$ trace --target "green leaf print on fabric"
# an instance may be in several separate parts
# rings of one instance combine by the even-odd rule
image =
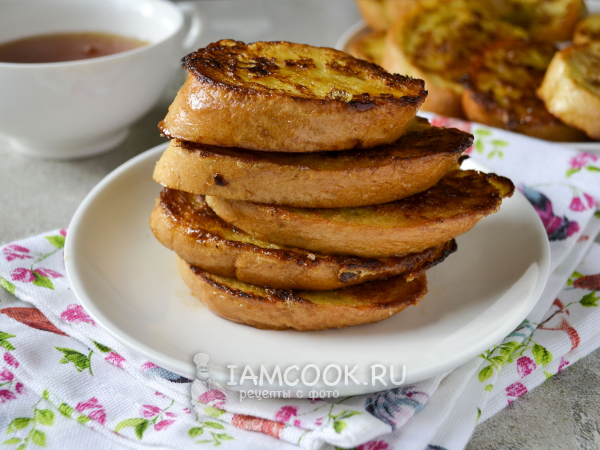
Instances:
[[[214,447],[219,446],[223,443],[220,441],[231,440],[235,439],[227,433],[217,433],[210,430],[212,429],[225,430],[226,428],[222,424],[214,422],[207,421],[205,422],[201,422],[201,426],[194,427],[188,430],[188,434],[190,438],[195,438],[200,436],[204,436],[206,438],[195,442],[197,444],[213,444]]]
[[[504,155],[503,151],[501,149],[508,146],[509,142],[498,139],[490,139],[493,135],[493,133],[486,129],[481,128],[471,131],[475,137],[474,150],[478,153],[487,157],[487,159],[491,159],[497,156],[498,158],[502,159]],[[489,151],[485,152],[489,149]]]
[[[65,237],[61,235],[54,235],[52,236],[45,236],[45,238],[50,244],[59,249],[63,248],[65,245]]]
[[[54,286],[52,282],[48,277],[41,275],[35,271],[33,271],[33,274],[35,278],[33,282],[34,285],[40,287],[48,288],[54,290]]]
[[[0,286],[6,290],[8,292],[14,295],[15,293],[16,287],[12,283],[5,279],[1,277],[0,278]]]
[[[203,409],[203,412],[207,415],[214,418],[218,418],[224,414],[225,414],[225,411],[224,411],[212,406]]]
[[[136,435],[140,441],[143,437],[143,435],[151,422],[147,420],[142,418],[135,418],[131,419],[127,419],[122,421],[118,423],[114,431],[118,433],[124,428],[133,427]]]
[[[583,297],[582,298],[579,303],[584,307],[598,307],[598,300],[600,300],[600,297],[596,296],[596,291],[593,291]]]
[[[58,409],[60,413],[66,417],[71,417],[72,412],[73,414],[74,409],[67,404],[65,403],[63,403],[59,405]]]
[[[546,365],[553,361],[553,355],[544,347],[536,343],[532,349],[532,353],[534,357],[536,364],[540,365]]]
[[[111,348],[103,345],[97,342],[93,341],[92,341],[99,351],[100,350],[102,353],[106,353],[111,351]]]
[[[46,433],[38,429],[38,425],[49,427],[54,425],[54,413],[48,409],[38,409],[37,406],[42,399],[47,397],[43,395],[33,407],[34,411],[33,418],[25,417],[15,418],[8,426],[6,432],[8,434],[14,433],[31,427],[28,434],[25,438],[13,437],[3,442],[3,444],[10,445],[21,444],[15,450],[25,449],[30,442],[40,447],[46,447],[47,443],[47,438]],[[18,434],[23,435],[22,431]]]
[[[12,343],[7,340],[9,339],[17,336],[8,333],[2,332],[0,330],[0,347],[2,347],[6,350],[8,351],[12,351],[16,348]]]
[[[91,356],[94,351],[90,351],[89,355],[87,356],[75,350],[67,348],[55,347],[58,350],[63,353],[63,357],[58,363],[64,364],[73,363],[79,372],[81,372],[87,369],[93,377],[91,366]]]

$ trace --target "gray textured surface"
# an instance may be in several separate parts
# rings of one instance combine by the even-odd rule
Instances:
[[[66,226],[79,204],[96,183],[116,167],[136,155],[164,141],[159,135],[156,124],[163,118],[181,80],[182,75],[174,83],[154,110],[136,124],[128,140],[117,149],[104,155],[80,161],[56,162],[31,159],[15,153],[8,149],[5,141],[0,140],[0,243],[5,243],[48,230]],[[516,401],[497,415],[478,427],[467,450],[528,449],[600,449],[600,349]],[[250,41],[262,39],[274,40],[283,39],[319,45],[333,46],[344,31],[359,18],[352,0],[217,0],[200,2],[206,27],[198,44],[205,44],[224,37]],[[316,15],[311,12],[322,11]]]
[[[517,450],[540,449],[552,450],[573,449],[589,450],[600,448],[600,349],[596,351],[551,378],[531,392],[525,394],[502,411],[478,427],[466,450],[489,450],[504,449]]]

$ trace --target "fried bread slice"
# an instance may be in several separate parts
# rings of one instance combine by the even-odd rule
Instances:
[[[448,2],[441,0],[422,1],[406,15],[393,24],[387,35],[382,65],[387,70],[394,73],[404,73],[424,80],[429,94],[421,109],[455,117],[463,117],[461,98],[463,90],[460,80],[465,73],[472,56],[477,54],[490,43],[501,37],[526,37],[526,32],[507,23],[496,20],[488,3],[475,0],[455,0]]]
[[[381,31],[385,31],[400,17],[407,13],[414,6],[418,4],[419,0],[355,0],[360,13],[367,25],[374,30]]]
[[[538,96],[543,100],[548,111],[568,125],[582,130],[592,139],[600,140],[600,42],[591,42],[586,44],[570,46],[556,53],[537,92]]]
[[[431,127],[425,119],[419,119],[395,143],[370,149],[298,154],[250,151],[241,149],[219,147],[173,140],[155,167],[154,179],[164,186],[192,193],[219,196],[225,198],[271,204],[313,208],[361,206],[384,203],[406,197],[427,189],[435,184],[448,172],[455,169],[462,152],[472,145],[473,135],[454,129]]]
[[[584,44],[590,42],[600,41],[600,14],[595,14],[589,16],[577,23],[574,31],[573,38],[573,44]]]
[[[345,49],[348,53],[357,58],[365,60],[372,63],[380,65],[381,64],[385,45],[386,32],[379,30],[373,31],[367,29],[354,38]]]
[[[238,147],[263,151],[298,152],[341,150],[353,148],[368,148],[393,142],[403,134],[427,95],[422,80],[388,73],[380,67],[333,49],[283,42],[258,42],[251,44],[230,40],[221,40],[186,56],[182,62],[189,72],[187,79],[177,95],[166,117],[158,126],[165,136],[182,140],[226,147]]]
[[[529,35],[539,41],[552,42],[566,41],[570,40],[577,22],[586,14],[586,8],[583,0],[501,0],[505,5],[506,12],[502,16],[502,18],[525,29]]]
[[[182,278],[195,296],[214,313],[228,320],[262,329],[293,329],[304,331],[339,328],[381,321],[390,317],[409,306],[418,304],[427,291],[425,274],[408,283],[402,275],[379,281],[373,281],[337,290],[323,291],[278,290],[242,282],[236,279],[214,275],[177,258],[177,264]]]
[[[462,98],[463,110],[469,120],[521,133],[538,138],[556,141],[578,141],[585,140],[585,134],[579,130],[569,127],[548,112],[544,104],[535,94],[536,89],[540,86],[547,68],[557,50],[553,43],[516,39],[500,39],[489,46],[479,55],[473,58],[467,74],[463,79],[464,92]]]
[[[503,197],[511,196],[515,186],[506,178],[493,174],[459,170],[446,175],[438,184],[426,191],[404,199],[385,204],[352,208],[308,209],[276,206],[207,196],[205,201],[224,220],[258,238],[281,245],[297,247],[327,254],[346,254],[370,258],[378,258],[420,252],[428,248],[438,246],[468,231],[486,216],[498,211]]]
[[[150,226],[157,240],[191,264],[209,272],[222,276],[233,277],[245,282],[281,289],[332,290],[364,282],[402,274],[409,281],[430,267],[439,263],[456,250],[456,244],[453,240],[438,247],[401,257],[370,259],[347,256],[324,255],[301,249],[285,247],[263,241],[253,237],[222,220],[207,206],[202,196],[165,188],[158,199],[150,219]]]

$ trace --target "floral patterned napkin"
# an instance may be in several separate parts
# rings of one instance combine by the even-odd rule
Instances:
[[[0,441],[6,449],[39,448],[169,448],[178,449],[220,446],[234,448],[357,448],[362,450],[409,449],[461,449],[466,445],[477,423],[486,420],[511,402],[600,346],[600,245],[592,243],[600,228],[600,214],[595,211],[600,194],[600,158],[483,126],[432,115],[432,122],[439,126],[454,126],[473,133],[477,138],[469,154],[502,175],[509,176],[532,203],[546,227],[551,246],[552,272],[542,297],[528,318],[497,346],[455,370],[421,382],[369,395],[332,399],[271,399],[239,401],[236,394],[203,387],[153,364],[120,345],[87,315],[70,289],[63,265],[63,248],[67,230],[59,230],[6,245],[0,251],[0,337]]]

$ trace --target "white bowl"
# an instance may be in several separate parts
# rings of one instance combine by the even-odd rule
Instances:
[[[68,62],[29,64],[0,62],[0,134],[6,134],[14,148],[30,155],[46,158],[64,159],[88,156],[114,148],[126,138],[129,126],[146,113],[155,105],[171,80],[185,51],[182,44],[185,32],[183,11],[171,2],[160,0],[1,0],[0,5],[0,43],[30,36],[69,32],[102,32],[140,39],[149,43],[133,50],[98,58]],[[199,18],[195,15],[186,42],[193,41],[200,29]]]

